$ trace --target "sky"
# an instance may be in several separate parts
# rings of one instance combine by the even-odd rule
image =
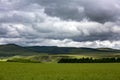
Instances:
[[[0,44],[17,44],[23,46],[49,46],[70,47],[85,47],[96,48],[105,47],[111,48],[120,49],[120,0],[0,0]]]

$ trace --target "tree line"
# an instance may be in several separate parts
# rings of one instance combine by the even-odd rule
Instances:
[[[89,58],[79,58],[81,59],[73,58],[63,58],[59,60],[58,63],[119,63],[120,62],[120,58],[101,58],[97,59]]]

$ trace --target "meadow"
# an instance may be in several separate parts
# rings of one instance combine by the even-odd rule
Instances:
[[[10,62],[12,63],[6,62],[0,62],[0,80],[120,80],[120,63],[87,63],[71,64],[66,64],[50,63],[18,63]]]

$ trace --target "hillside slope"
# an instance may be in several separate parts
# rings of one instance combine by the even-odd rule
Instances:
[[[24,55],[37,54],[37,53],[31,50],[26,49],[28,48],[23,47],[13,44],[8,44],[6,45],[0,45],[0,56],[9,56],[20,55]]]
[[[8,44],[4,45],[0,45],[0,56],[7,56],[22,55],[29,55],[44,54],[68,54],[68,55],[72,54],[76,55],[75,54],[79,55],[77,54],[119,54],[120,52],[120,50],[113,49],[107,48],[99,48],[95,49],[91,48],[82,48],[68,47],[63,47],[49,46],[33,46],[29,47],[31,46],[25,47],[20,46],[13,44]]]
[[[105,54],[114,53],[112,54],[116,53],[120,53],[120,50],[113,49],[109,48],[99,48],[95,49],[91,48],[82,48],[68,47],[63,47],[49,46],[33,46],[31,47],[27,47],[27,48],[36,52],[46,53],[55,54]]]

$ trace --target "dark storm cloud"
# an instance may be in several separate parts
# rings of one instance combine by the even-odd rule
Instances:
[[[110,1],[106,0],[38,0],[40,1],[36,0],[34,1],[36,2],[44,6],[45,6],[45,11],[48,15],[52,16],[56,16],[66,20],[72,19],[73,20],[81,21],[82,19],[87,18],[91,20],[101,22],[112,21],[116,21],[116,18],[117,20],[119,15],[120,17],[120,1],[118,0],[108,0]]]
[[[68,19],[76,20],[80,21],[81,20],[85,17],[84,9],[85,8],[80,5],[78,5],[75,3],[73,3],[77,1],[69,0],[44,0],[36,1],[38,0],[34,1],[42,5],[43,6],[45,6],[45,13],[46,13],[51,16],[56,16],[62,18],[60,19],[70,20]]]

